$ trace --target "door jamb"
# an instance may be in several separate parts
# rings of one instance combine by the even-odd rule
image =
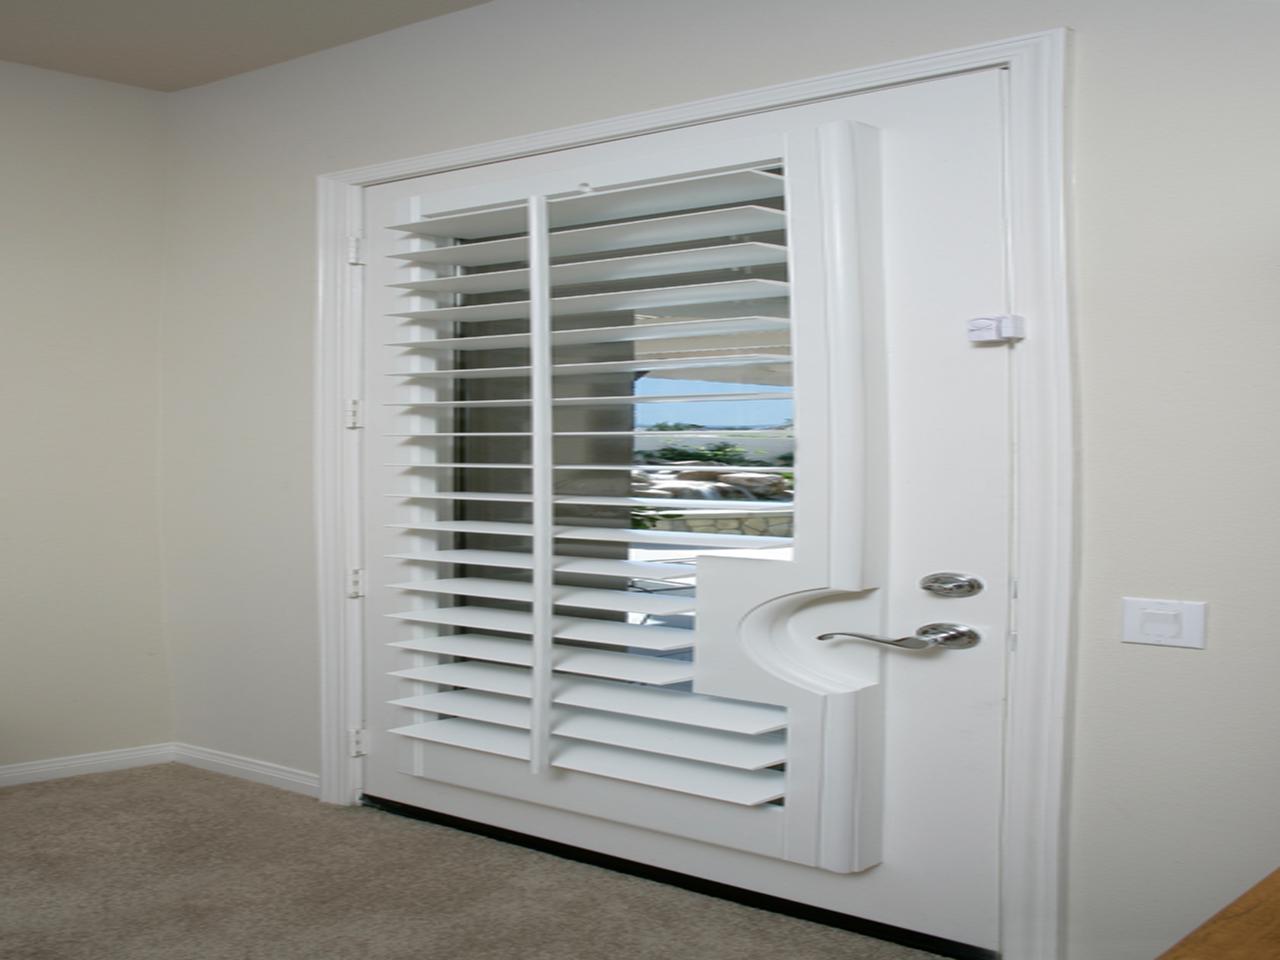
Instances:
[[[363,188],[377,184],[656,132],[979,69],[1004,68],[1007,78],[1006,186],[1010,215],[1010,311],[1028,318],[1029,336],[1016,345],[1014,438],[1020,452],[1014,481],[1019,506],[1012,555],[1017,576],[1017,615],[1010,637],[1001,863],[1001,954],[1008,960],[1052,960],[1059,956],[1062,912],[1067,701],[1074,592],[1074,426],[1065,242],[1065,68],[1067,31],[1057,30],[444,152],[318,176],[318,271],[314,403],[314,480],[321,665],[321,800],[341,804],[357,803],[361,788],[362,671],[359,497],[359,411],[361,351]]]

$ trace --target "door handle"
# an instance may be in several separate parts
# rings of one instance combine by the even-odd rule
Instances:
[[[835,641],[849,639],[857,639],[904,649],[917,650],[939,647],[950,649],[964,649],[972,647],[980,641],[980,634],[970,626],[956,623],[941,622],[922,625],[911,637],[891,638],[853,632],[836,632],[820,634],[817,639],[821,641]]]

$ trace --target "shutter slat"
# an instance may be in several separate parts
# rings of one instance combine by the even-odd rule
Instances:
[[[791,466],[762,466],[724,465],[700,462],[695,464],[661,464],[559,464],[555,469],[578,471],[596,470],[601,471],[617,471],[621,470],[634,471],[667,472],[686,470],[696,470],[703,472],[735,473],[747,471],[755,473],[793,473],[795,468]]]
[[[531,432],[523,431],[486,431],[452,432],[437,431],[429,433],[389,433],[382,436],[391,439],[418,439],[441,438],[526,438],[531,436]]]
[[[693,642],[693,631],[677,628],[634,624],[574,617],[557,616],[552,620],[556,638],[598,643],[604,645],[668,652],[690,648]],[[465,606],[407,611],[387,614],[391,618],[411,622],[463,627],[473,629],[530,634],[533,628],[532,615],[523,612],[474,606]]]
[[[417,462],[388,463],[386,466],[408,469],[428,468],[459,469],[475,469],[528,470],[532,467],[527,463],[498,463],[476,462],[435,462],[431,463]]]
[[[572,709],[559,712],[553,732],[556,736],[622,747],[748,770],[756,770],[780,764],[786,761],[786,738],[782,732],[751,736],[695,728],[631,717],[623,718]]]
[[[393,642],[390,646],[411,651],[444,655],[468,657],[511,665],[528,666],[532,661],[531,647],[528,640],[471,633],[419,637]]]
[[[555,767],[750,806],[757,806],[781,798],[784,794],[785,774],[772,770],[746,771],[586,743],[579,742],[559,747],[552,762]]]
[[[630,654],[563,645],[555,645],[554,669],[559,672],[632,682],[665,685],[690,682],[693,678],[693,662],[671,658]],[[441,636],[416,638],[390,644],[395,647],[411,651],[464,657],[517,666],[529,666],[532,661],[532,650],[529,641],[475,634],[457,634]]]
[[[552,232],[549,238],[552,257],[574,256],[643,247],[769,232],[782,230],[785,225],[785,213],[775,208],[748,205],[736,207]],[[395,258],[421,264],[472,267],[524,261],[528,255],[527,236],[454,245],[390,255]]]
[[[794,433],[788,430],[777,430],[742,428],[727,428],[678,431],[656,431],[651,429],[587,431],[557,431],[552,435],[556,437],[658,437],[662,439],[696,439],[712,441],[724,438],[753,438],[763,440],[785,440],[794,438]],[[431,432],[387,434],[390,439],[419,439],[450,436],[475,437],[520,437],[532,435],[528,433],[502,433],[487,431],[468,433]],[[741,465],[738,472],[750,472],[753,468],[748,465]],[[391,493],[386,495],[395,497],[403,495]]]
[[[786,263],[787,247],[775,244],[749,242],[669,252],[642,254],[552,266],[549,277],[554,287],[577,284],[600,283]],[[528,291],[529,269],[514,269],[402,282],[389,285],[429,295],[448,294],[471,294]]]
[[[695,567],[687,564],[601,559],[584,557],[558,556],[552,559],[556,574],[616,576],[650,580],[686,579],[695,576]],[[510,551],[463,549],[453,549],[418,553],[391,554],[391,558],[404,560],[499,567],[515,569],[532,569],[533,561],[529,554]]]
[[[530,403],[529,398],[511,398],[507,399],[477,400],[473,401],[457,400],[432,400],[410,401],[383,404],[384,406],[405,409],[424,407],[452,409],[478,409],[528,407]]]
[[[785,191],[785,179],[780,175],[760,170],[742,170],[670,180],[638,187],[626,187],[552,200],[549,207],[551,226],[559,228],[612,220],[634,219],[677,211],[781,198]]]
[[[692,612],[696,606],[696,598],[692,596],[683,596],[626,590],[610,590],[574,587],[557,587],[554,591],[555,604],[559,606],[663,616]]]
[[[603,343],[677,339],[769,332],[786,333],[790,324],[786,318],[772,317],[727,317],[701,320],[641,323],[560,331],[553,334],[552,341],[557,346]],[[387,346],[409,349],[464,351],[523,348],[529,345],[529,334],[505,334],[470,337],[456,337],[391,342]]]
[[[577,397],[559,398],[553,402],[558,406],[584,406],[679,402],[684,403],[695,402],[717,402],[766,400],[772,401],[793,399],[790,391],[774,391],[772,392],[705,394],[654,394],[638,396]]]
[[[671,652],[690,649],[695,639],[691,630],[661,626],[637,625],[586,618],[557,617],[556,637],[561,639],[591,642],[609,646],[630,647],[661,652]]]
[[[603,680],[579,679],[566,682],[559,687],[554,701],[559,705],[576,707],[750,735],[768,733],[784,729],[787,714],[784,708]]]
[[[708,394],[652,394],[640,396],[563,397],[553,400],[553,406],[586,406],[681,402],[682,403],[744,401],[765,401],[792,400],[792,393],[786,389],[767,392]],[[424,400],[398,403],[385,405],[401,408],[441,408],[446,409],[516,407],[526,407],[530,403],[526,398],[504,399],[479,401]],[[390,466],[399,466],[404,464],[386,464]]]
[[[555,503],[570,505],[632,506],[686,511],[782,513],[792,512],[794,505],[792,501],[776,500],[679,499],[636,496],[630,497],[594,497],[565,495],[555,497]]]
[[[553,600],[556,605],[612,611],[641,613],[661,616],[689,612],[696,606],[696,598],[620,590],[610,590],[557,586],[553,590]],[[526,582],[475,577],[453,578],[415,581],[390,584],[389,588],[409,591],[532,602],[534,597],[533,586]]]
[[[634,219],[693,208],[737,204],[782,197],[785,183],[781,176],[757,170],[745,170],[669,181],[641,187],[624,188],[555,200],[548,204],[548,213],[553,229],[615,220]],[[461,239],[485,238],[524,232],[527,225],[526,204],[511,204],[488,208],[442,212],[419,221],[395,225],[391,229],[421,235]]]
[[[507,234],[525,233],[527,229],[527,203],[519,203],[489,207],[445,212],[416,221],[391,226],[387,229],[425,236],[459,239],[469,239],[500,236]]]
[[[704,534],[686,531],[648,530],[602,527],[565,527],[554,530],[558,539],[606,542],[622,542],[663,547],[736,547],[746,549],[784,547],[792,545],[792,538],[782,537],[750,536],[733,534]],[[530,524],[494,521],[426,521],[419,523],[391,524],[392,528],[428,532],[453,532],[531,537]]]
[[[738,280],[552,298],[551,304],[556,317],[596,313],[652,309],[687,305],[691,306],[718,303],[746,303],[756,300],[783,298],[788,294],[788,284],[784,281],[757,279]],[[504,320],[527,319],[529,312],[529,300],[446,307],[390,314],[395,317],[417,321],[486,322]]]
[[[532,617],[527,613],[471,606],[442,608],[400,612],[387,614],[389,618],[410,622],[454,626],[477,630],[492,630],[529,635],[532,630]]]
[[[447,490],[421,493],[388,493],[383,495],[394,499],[405,500],[431,500],[489,502],[528,503],[532,501],[532,495],[525,493],[495,493],[483,492],[451,491]]]
[[[711,441],[724,438],[752,438],[764,440],[785,440],[794,439],[794,434],[791,430],[778,429],[730,428],[718,429],[713,428],[693,430],[666,430],[658,431],[650,429],[628,430],[564,431],[555,431],[555,437],[658,437],[662,439],[697,439]],[[742,471],[749,472],[751,467],[743,464]]]
[[[466,719],[447,719],[396,728],[389,732],[412,738],[494,754],[526,761],[529,757],[529,739],[526,733],[514,729]]]
[[[639,683],[662,685],[691,682],[693,678],[693,665],[691,661],[560,646],[554,668],[557,672]]]
[[[791,538],[779,537],[700,533],[689,531],[645,530],[596,527],[557,528],[556,536],[560,539],[608,542],[623,542],[653,546],[731,548],[755,549],[791,546]]]
[[[620,372],[662,371],[723,367],[731,368],[763,365],[788,365],[793,361],[788,353],[757,353],[710,356],[700,356],[673,358],[656,358],[644,360],[611,361],[553,364],[555,376],[586,375]],[[388,376],[409,379],[484,379],[522,377],[528,374],[530,368],[522,366],[494,367],[390,372]]]
[[[446,521],[426,521],[418,523],[390,524],[394,528],[430,532],[448,532],[505,535],[524,537],[532,537],[532,526],[527,524],[493,521]]]
[[[418,682],[460,687],[514,697],[528,698],[531,690],[531,678],[528,670],[519,667],[473,662],[457,662],[410,668],[390,672],[391,676]]]
[[[744,353],[738,354],[707,355],[666,358],[655,358],[626,361],[608,361],[585,363],[560,363],[553,365],[556,376],[618,372],[663,371],[723,367],[733,367],[762,365],[789,365],[793,361],[789,353]]]
[[[449,715],[527,730],[530,726],[530,709],[527,701],[497,694],[464,690],[456,690],[397,701],[393,704],[417,711]]]

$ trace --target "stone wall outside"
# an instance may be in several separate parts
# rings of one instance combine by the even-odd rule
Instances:
[[[652,529],[662,530],[741,534],[761,536],[791,537],[793,533],[793,518],[790,512],[779,511],[778,513],[753,511],[749,512],[737,511],[731,510],[701,511],[695,516],[679,515],[652,517]]]

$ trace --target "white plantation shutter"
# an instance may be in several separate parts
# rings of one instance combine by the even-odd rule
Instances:
[[[841,870],[875,863],[875,784],[876,679],[831,687],[770,673],[723,642],[770,588],[828,566],[832,455],[819,424],[809,425],[814,448],[798,448],[793,273],[797,267],[791,198],[817,211],[816,166],[797,174],[779,154],[764,160],[559,192],[512,194],[484,204],[444,210],[429,192],[412,204],[408,221],[369,224],[387,311],[371,320],[366,355],[371,404],[365,487],[372,549],[371,628],[396,654],[388,700],[402,719],[388,731],[404,746],[403,773]],[[810,411],[826,404],[829,341],[819,315],[804,340]],[[819,822],[841,809],[851,818],[841,852],[820,852]],[[806,564],[793,564],[797,508],[804,501],[810,520]],[[824,771],[819,756],[847,748],[849,754]],[[708,571],[715,571],[716,601],[701,596]]]
[[[391,615],[418,630],[401,648],[453,661],[396,670],[395,675],[432,691],[395,700],[417,716],[399,734],[739,804],[763,804],[783,796],[785,710],[692,693],[697,550],[785,548],[785,537],[635,528],[636,511],[678,511],[686,524],[726,513],[785,516],[789,501],[691,499],[631,493],[637,404],[781,402],[790,393],[662,394],[637,395],[627,388],[643,375],[681,378],[725,371],[748,382],[758,366],[789,382],[784,183],[776,171],[742,170],[533,204],[547,228],[531,236],[529,204],[439,215],[397,228],[441,245],[398,255],[417,271],[444,274],[396,283],[429,303],[401,314],[413,334],[390,345],[408,359],[386,372],[404,383],[403,434],[412,455],[398,490],[386,491],[414,515],[400,527],[417,543],[410,560],[419,576],[389,586],[431,604]],[[663,432],[662,439],[698,448],[762,431],[699,430]],[[676,553],[676,562],[633,560],[638,548]],[[535,422],[551,430],[538,456]],[[497,454],[510,461],[497,470],[482,466]],[[661,476],[678,472],[645,463],[646,471]]]

